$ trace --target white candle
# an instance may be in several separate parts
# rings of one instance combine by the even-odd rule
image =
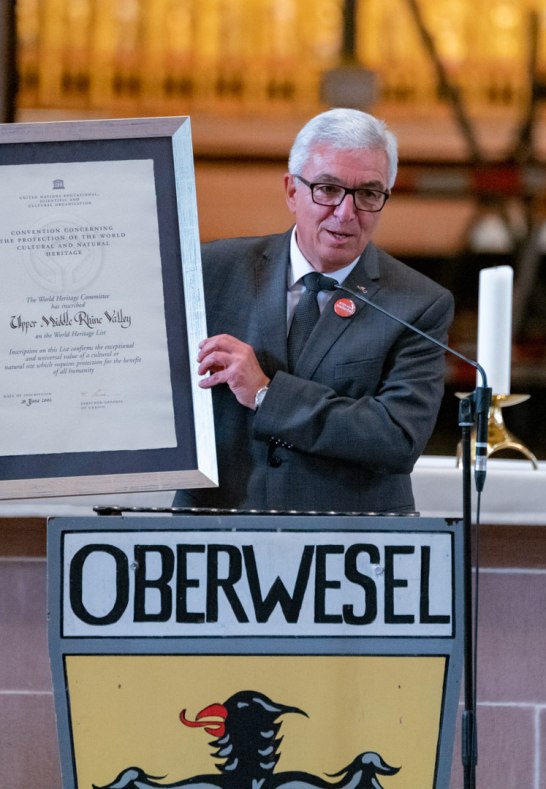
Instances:
[[[488,385],[494,394],[509,394],[511,381],[512,312],[513,269],[509,266],[481,269],[479,281],[477,361],[485,370]],[[481,377],[478,372],[478,384],[481,384]]]

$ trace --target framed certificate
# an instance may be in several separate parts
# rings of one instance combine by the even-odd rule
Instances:
[[[0,125],[0,357],[1,374],[0,395],[0,499],[192,488],[217,485],[215,442],[210,392],[197,387],[197,344],[206,334],[190,123],[189,117]]]

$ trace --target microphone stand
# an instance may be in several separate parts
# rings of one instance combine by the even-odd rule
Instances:
[[[460,400],[458,422],[461,429],[463,489],[463,546],[464,628],[464,674],[465,684],[461,753],[464,772],[464,789],[476,789],[477,741],[476,698],[476,664],[473,641],[472,551],[471,546],[472,528],[471,505],[471,429],[476,422],[475,487],[479,495],[483,489],[486,476],[488,418],[492,391],[487,385],[487,377],[482,365],[456,351],[427,333],[388,311],[363,295],[366,289],[358,285],[359,293],[345,286],[336,283],[332,290],[342,290],[410,330],[475,368],[479,372],[482,385]]]

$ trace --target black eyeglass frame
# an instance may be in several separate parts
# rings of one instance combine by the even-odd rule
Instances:
[[[392,192],[360,187],[358,188],[350,188],[337,184],[325,182],[310,182],[299,174],[293,174],[293,177],[297,178],[305,184],[310,189],[313,202],[324,207],[337,207],[342,204],[348,193],[352,196],[355,210],[359,211],[375,213],[382,211]],[[359,208],[356,204],[356,193],[364,189],[383,196],[383,203],[379,208],[369,209]],[[315,196],[315,188],[319,186],[332,186],[343,190],[343,194],[338,203],[322,203],[317,200]]]

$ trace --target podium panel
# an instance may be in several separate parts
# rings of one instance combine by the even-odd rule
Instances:
[[[60,518],[48,521],[49,642],[64,789],[182,787],[250,789],[324,787],[375,789],[444,789],[448,787],[463,660],[463,538],[461,525],[440,519],[309,514],[206,514],[199,515]]]

